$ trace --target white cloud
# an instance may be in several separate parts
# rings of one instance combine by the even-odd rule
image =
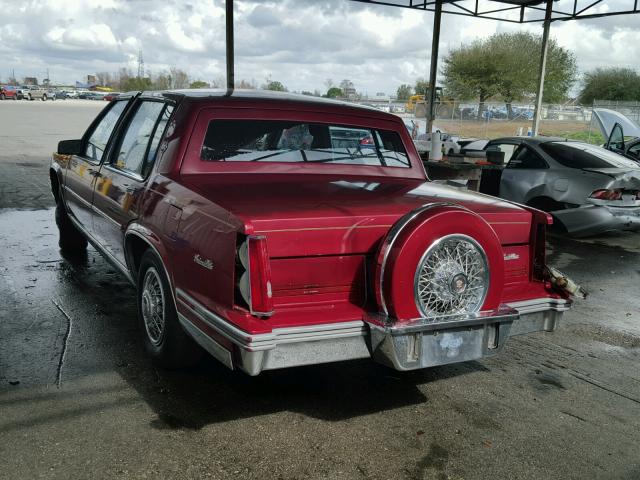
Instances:
[[[157,74],[173,66],[186,70],[191,77],[211,81],[225,74],[224,2],[220,0],[192,0],[187,3],[180,0],[34,0],[15,8],[16,0],[0,0],[0,11],[12,10],[13,14],[0,17],[0,80],[5,80],[13,67],[18,75],[43,77],[42,70],[49,68],[54,81],[71,83],[97,71],[116,71],[123,66],[135,69],[139,49],[143,51],[146,68]],[[269,74],[293,90],[325,90],[324,81],[330,77],[337,83],[344,78],[350,78],[359,90],[374,93],[382,90],[392,94],[400,83],[413,83],[416,77],[428,75],[433,14],[426,12],[367,5],[346,0],[237,0],[235,13],[236,31],[236,78],[256,81],[260,85]],[[601,66],[629,66],[635,68],[640,64],[640,15],[573,22],[554,22],[550,31],[559,44],[575,52],[581,71]],[[538,34],[543,30],[540,24],[520,25],[445,15],[442,23],[440,59],[451,49],[497,32],[529,30]],[[572,1],[561,0],[553,8],[572,8]],[[492,5],[481,0],[481,8]],[[586,6],[593,0],[580,0]],[[634,0],[609,0],[627,3]]]

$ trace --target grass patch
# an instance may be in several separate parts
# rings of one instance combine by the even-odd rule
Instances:
[[[601,145],[605,143],[605,140],[601,133],[592,131],[591,132],[587,131],[561,132],[554,135],[573,140],[577,140],[596,145]]]

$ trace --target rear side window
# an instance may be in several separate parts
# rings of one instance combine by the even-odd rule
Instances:
[[[578,169],[589,168],[638,168],[636,163],[617,154],[600,147],[584,143],[572,142],[550,142],[539,145],[543,150],[556,161],[565,167]]]
[[[525,145],[521,145],[514,153],[508,165],[508,168],[519,169],[545,169],[549,167],[544,160],[537,154]]]
[[[85,152],[85,156],[90,160],[97,162],[101,161],[109,139],[118,121],[128,102],[126,101],[119,101],[113,103],[108,111],[104,116],[96,127],[88,140]]]
[[[410,163],[402,141],[397,132],[376,129],[295,121],[255,120],[212,120],[209,125],[201,151],[201,160],[209,162],[233,161],[248,162],[285,162],[290,163],[305,162],[398,167],[409,167]]]

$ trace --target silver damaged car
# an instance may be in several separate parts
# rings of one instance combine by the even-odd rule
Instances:
[[[537,208],[552,213],[556,224],[573,236],[587,236],[611,230],[640,230],[640,164],[601,147],[579,142],[550,137],[509,137],[491,140],[483,150],[503,151],[507,163],[501,177],[499,189],[500,197]]]

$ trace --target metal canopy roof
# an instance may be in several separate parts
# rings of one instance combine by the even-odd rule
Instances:
[[[545,0],[440,0],[443,5],[442,13],[503,21],[514,23],[545,22]],[[561,21],[593,18],[640,13],[640,0],[620,0],[616,1],[604,0],[554,0],[551,21]],[[426,11],[435,11],[437,2],[433,0],[352,0],[360,3],[380,5]]]

